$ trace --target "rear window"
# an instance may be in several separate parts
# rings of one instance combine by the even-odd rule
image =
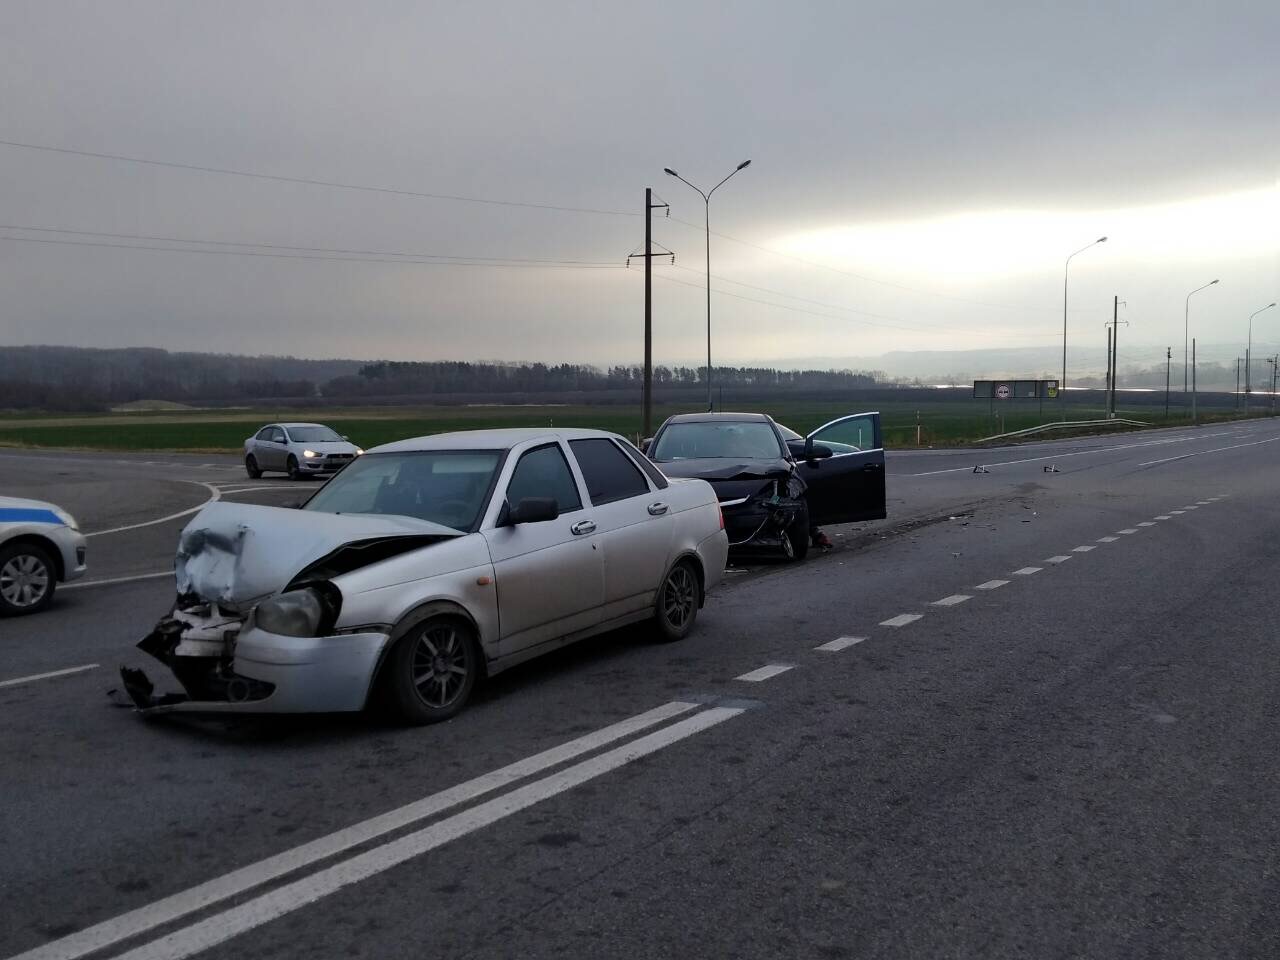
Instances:
[[[570,446],[578,462],[584,477],[592,503],[596,506],[648,493],[649,488],[640,471],[627,455],[608,438],[572,440]]]

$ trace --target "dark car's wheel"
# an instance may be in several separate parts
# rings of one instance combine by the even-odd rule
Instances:
[[[671,568],[658,592],[655,605],[655,620],[660,638],[665,641],[676,641],[684,638],[693,628],[701,603],[701,584],[692,562],[686,559],[678,562]]]
[[[262,475],[262,471],[257,462],[254,456],[251,454],[245,458],[245,467],[247,475],[251,479],[260,479]]]
[[[289,455],[287,462],[287,471],[290,479],[296,481],[304,479],[304,475],[300,469],[298,459],[293,455]]]
[[[810,544],[810,520],[807,504],[804,504],[793,520],[785,533],[784,552],[790,560],[799,561],[804,560],[807,555]]]
[[[378,705],[391,719],[404,724],[421,725],[447,720],[462,710],[468,700],[481,671],[481,656],[472,628],[459,617],[437,616],[418,623],[397,640],[381,672]]]
[[[35,613],[48,607],[52,602],[56,586],[56,567],[48,551],[36,544],[20,543],[0,548],[0,615],[14,616]]]

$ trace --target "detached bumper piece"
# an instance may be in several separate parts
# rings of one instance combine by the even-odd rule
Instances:
[[[243,623],[239,616],[224,613],[211,604],[176,610],[160,621],[153,630],[137,644],[139,648],[167,666],[182,686],[184,692],[155,695],[153,684],[142,669],[120,667],[120,675],[125,692],[138,709],[145,712],[167,712],[177,710],[251,710],[254,703],[268,699],[275,689],[273,684],[236,674],[232,669],[236,640]]]

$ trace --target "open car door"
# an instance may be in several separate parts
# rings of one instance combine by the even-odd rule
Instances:
[[[886,517],[885,464],[879,412],[849,415],[830,422],[811,433],[803,442],[830,449],[832,454],[829,458],[805,460],[798,441],[791,441],[798,464],[799,475],[805,482],[811,523],[821,525],[880,519]]]

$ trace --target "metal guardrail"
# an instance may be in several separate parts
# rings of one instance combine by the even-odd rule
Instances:
[[[995,435],[978,440],[977,443],[984,443],[997,440],[1030,436],[1047,431],[1085,427],[1109,426],[1122,424],[1132,426],[1144,427],[1152,425],[1146,422],[1119,418],[1101,420],[1073,421],[1062,421]]]

